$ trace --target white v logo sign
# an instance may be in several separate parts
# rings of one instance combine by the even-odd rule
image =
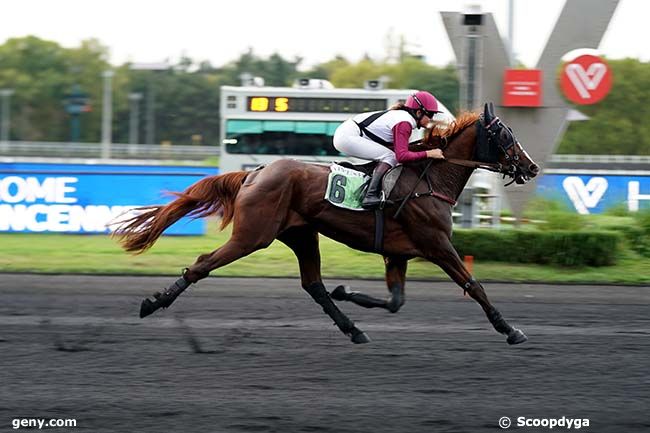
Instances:
[[[585,186],[581,178],[574,176],[564,178],[563,187],[571,200],[576,210],[581,214],[589,214],[589,208],[596,207],[606,191],[608,187],[607,179],[602,177],[591,177]]]
[[[585,70],[582,65],[573,63],[567,66],[566,73],[575,88],[582,98],[587,99],[591,97],[589,91],[597,88],[607,71],[607,67],[602,63],[592,63],[585,72]]]

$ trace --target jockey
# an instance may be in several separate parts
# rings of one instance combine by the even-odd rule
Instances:
[[[378,161],[377,165],[374,169],[362,206],[366,209],[372,209],[377,207],[382,203],[381,190],[381,180],[384,174],[392,167],[400,163],[419,160],[427,158],[444,159],[442,151],[438,149],[416,152],[411,152],[408,148],[410,136],[414,128],[426,127],[438,111],[438,103],[436,99],[431,93],[424,91],[418,91],[407,98],[406,103],[399,103],[385,111],[361,113],[344,122],[336,129],[333,139],[333,145],[339,151],[347,155],[363,159]]]

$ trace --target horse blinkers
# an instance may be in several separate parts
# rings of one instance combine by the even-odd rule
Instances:
[[[487,149],[490,161],[485,162],[496,162],[498,167],[497,171],[510,177],[514,180],[506,185],[507,186],[514,182],[518,184],[523,184],[539,173],[539,167],[533,161],[515,137],[511,128],[503,123],[494,113],[492,103],[486,103],[484,109],[482,122],[479,122],[479,144],[477,150],[480,156],[480,148]],[[526,161],[530,163],[527,168],[523,168],[521,164]],[[503,154],[503,161],[498,161],[499,157],[498,153]]]

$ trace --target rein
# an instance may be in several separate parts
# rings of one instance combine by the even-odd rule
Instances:
[[[516,170],[516,166],[510,165],[506,171],[501,163],[485,162],[479,161],[475,159],[470,160],[466,159],[450,158],[444,160],[450,163],[474,169],[481,169],[504,174],[504,179],[507,174],[513,175]],[[488,146],[494,141],[496,141],[496,134],[504,127],[499,118],[495,115],[490,122],[486,124],[483,123],[481,118],[477,121],[476,125],[486,132],[487,137],[479,135],[477,138],[477,145],[480,149],[484,146]],[[502,151],[507,162],[514,161],[515,163],[520,159],[515,144],[516,140],[510,128],[505,127],[511,138],[510,142],[505,145],[497,141],[497,149]],[[450,143],[447,137],[442,137],[440,149],[444,151]],[[509,155],[508,150],[515,145],[515,149],[514,155]],[[516,180],[513,176],[513,181],[506,185],[507,186]]]
[[[497,172],[501,172],[502,168],[501,164],[495,163],[479,162],[481,161],[462,159],[452,158],[442,160],[453,164],[458,165],[475,169],[484,169],[490,171]],[[448,147],[449,141],[447,137],[441,138],[442,144],[439,148],[443,151]],[[495,117],[489,125],[483,127],[487,130],[494,124],[498,121],[498,117]]]
[[[516,163],[519,159],[519,155],[515,146],[514,155],[510,156],[508,150],[515,145],[516,141],[510,129],[506,127],[510,134],[511,140],[505,145],[497,140],[497,133],[504,127],[499,118],[495,115],[489,123],[485,124],[482,117],[476,123],[477,127],[481,127],[487,136],[477,136],[477,143],[478,149],[485,149],[480,146],[487,146],[496,142],[497,149],[505,155],[506,162],[512,160]],[[394,216],[395,218],[399,215],[406,204],[411,198],[428,197],[434,197],[451,204],[452,206],[456,205],[456,201],[442,194],[434,192],[429,178],[427,172],[434,160],[430,160],[420,175],[407,196],[403,198],[395,200],[397,202],[402,201]],[[516,165],[510,165],[505,169],[502,163],[484,162],[473,160],[453,158],[439,160],[452,164],[475,169],[482,169],[503,174],[504,178],[508,174],[512,175],[513,179],[507,186],[516,181],[515,173],[517,168]],[[415,190],[426,175],[428,191],[423,193],[415,193]],[[450,143],[447,137],[441,137],[441,144],[438,148],[444,151]],[[421,139],[408,144],[415,144],[425,141]]]
[[[501,164],[496,164],[480,162],[474,160],[469,160],[452,158],[442,160],[452,164],[459,165],[476,169],[483,169],[496,172],[501,172]],[[448,141],[445,137],[443,146],[439,147],[443,152],[448,145]],[[425,140],[419,139],[409,143],[409,145],[416,144],[420,144]]]
[[[495,163],[485,163],[477,161],[471,160],[459,159],[453,158],[449,158],[451,159],[447,159],[441,160],[453,164],[468,167],[475,169],[484,169],[490,171],[497,172],[501,172],[501,164]]]
[[[428,175],[428,170],[434,160],[430,160],[424,168],[408,195],[403,198],[395,200],[397,202],[401,201],[402,202],[392,218],[397,218],[408,201],[413,198],[428,197],[434,197],[446,202],[453,206],[456,206],[456,201],[444,195],[434,191]],[[423,193],[415,193],[415,190],[425,176],[427,181],[428,191]]]

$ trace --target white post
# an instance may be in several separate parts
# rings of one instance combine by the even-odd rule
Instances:
[[[514,42],[514,0],[509,0],[508,17],[508,54],[509,62],[511,67],[515,67]]]
[[[482,38],[483,15],[480,5],[469,5],[463,17],[463,25],[465,28],[465,43],[460,88],[461,97],[459,102],[461,108],[470,111],[478,109],[480,104],[482,90],[481,86],[482,80],[483,57]]]
[[[10,96],[14,93],[13,89],[0,89],[0,98],[2,99],[1,110],[2,117],[0,123],[0,141],[1,147],[3,151],[8,149],[8,145],[10,136],[9,132],[10,130]]]
[[[149,144],[154,144],[155,140],[155,88],[154,77],[149,76],[148,79],[146,100],[145,119],[145,139],[144,143]],[[135,63],[130,66],[131,70],[160,71],[168,70],[172,67],[166,63]]]
[[[115,73],[111,70],[106,70],[102,75],[104,79],[103,96],[102,127],[102,134],[101,159],[109,159],[111,155],[112,127],[112,78]]]
[[[139,140],[139,102],[142,98],[142,93],[130,93],[128,97],[130,102],[130,112],[129,135],[129,144],[138,144]]]
[[[142,98],[142,93],[130,93],[128,97],[130,102],[130,110],[129,133],[129,146],[128,151],[130,155],[134,155],[137,149],[137,145],[139,142],[139,102]]]

